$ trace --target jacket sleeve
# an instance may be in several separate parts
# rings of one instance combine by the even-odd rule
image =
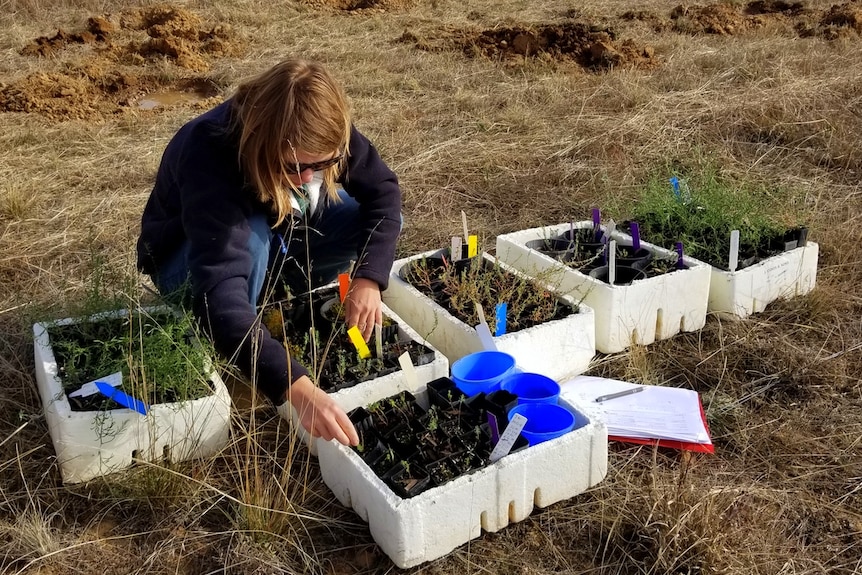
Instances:
[[[354,127],[352,127],[349,148],[349,154],[346,169],[341,178],[345,191],[359,202],[361,232],[355,270],[355,277],[372,279],[380,285],[382,291],[388,287],[389,273],[394,260],[396,243],[401,229],[402,197],[396,174],[382,161],[374,145]]]
[[[216,138],[190,138],[183,150],[179,168],[176,172],[182,204],[182,222],[189,244],[189,266],[192,284],[194,312],[209,332],[218,351],[240,367],[247,376],[256,378],[255,385],[276,404],[282,403],[288,384],[308,373],[297,361],[288,359],[286,350],[261,324],[254,305],[249,300],[249,282],[252,266],[252,257],[248,247],[251,230],[248,220],[259,209],[243,182],[234,148],[215,144]]]

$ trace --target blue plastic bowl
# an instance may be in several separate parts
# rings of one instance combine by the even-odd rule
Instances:
[[[536,373],[514,373],[506,377],[501,383],[501,389],[505,390],[517,396],[519,404],[524,403],[557,403],[560,395],[560,385],[552,379],[544,375]]]
[[[515,358],[509,354],[497,351],[481,351],[464,356],[453,363],[451,367],[452,380],[460,390],[470,397],[481,392],[490,393],[499,389],[502,380],[515,369]]]
[[[510,422],[515,414],[520,414],[527,418],[527,422],[521,433],[528,441],[531,446],[553,439],[573,430],[576,422],[575,415],[563,406],[550,403],[523,403],[510,410],[508,415]]]

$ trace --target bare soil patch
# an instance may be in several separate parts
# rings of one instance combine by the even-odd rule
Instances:
[[[743,7],[729,3],[719,3],[705,6],[695,5],[679,5],[670,12],[671,29],[681,33],[698,34],[733,35],[757,29],[783,27],[789,30],[795,30],[800,36],[820,36],[831,39],[854,32],[862,33],[862,9],[854,2],[833,5],[829,10],[823,11],[807,8],[800,2],[787,2],[783,0],[754,0]]]
[[[225,24],[205,24],[199,16],[185,9],[167,5],[130,10],[117,15],[94,16],[87,19],[85,30],[70,32],[60,29],[53,35],[36,38],[21,48],[21,54],[38,58],[58,55],[62,52],[80,50],[78,54],[71,54],[72,62],[56,70],[36,72],[0,87],[0,111],[38,113],[53,119],[85,119],[100,115],[116,114],[134,108],[140,96],[156,92],[178,92],[189,94],[188,98],[175,100],[207,107],[212,104],[208,99],[219,94],[217,84],[204,76],[189,76],[187,71],[206,72],[214,59],[242,53],[243,43]],[[154,68],[164,61],[180,70],[175,74],[160,73]]]
[[[679,33],[697,35],[737,35],[761,29],[783,30],[790,34],[806,37],[816,36],[831,39],[853,35],[862,34],[862,8],[855,2],[834,5],[828,10],[808,9],[803,2],[788,2],[784,0],[755,0],[743,5],[722,2],[708,5],[682,4],[675,7],[667,18],[649,10],[629,10],[619,16],[620,20],[644,22],[657,32],[672,31]]]
[[[409,9],[416,4],[416,0],[305,0],[305,3],[315,6],[350,12],[361,11],[397,11]]]
[[[629,39],[618,40],[613,30],[582,23],[565,23],[561,24],[506,27],[480,31],[458,30],[449,34],[443,43],[461,50],[469,57],[484,57],[493,59],[510,60],[517,58],[538,58],[557,61],[572,61],[587,69],[598,71],[621,67],[651,68],[659,64],[652,47],[640,45]],[[417,48],[431,51],[441,49],[441,45],[430,38],[420,38],[409,31],[398,40],[413,43]]]

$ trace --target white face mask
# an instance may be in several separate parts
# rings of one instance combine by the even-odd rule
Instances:
[[[299,211],[309,216],[313,215],[318,205],[320,197],[320,192],[324,180],[322,171],[317,171],[313,173],[312,181],[303,184],[299,187],[305,196],[304,200],[307,200],[307,211],[300,206],[300,202],[292,193],[291,200],[292,206]]]

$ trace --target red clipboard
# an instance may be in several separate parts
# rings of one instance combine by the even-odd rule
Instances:
[[[714,446],[711,442],[707,443],[684,442],[675,440],[634,438],[608,435],[608,440],[645,445],[655,445],[675,449],[701,453],[714,453]],[[702,403],[698,399],[702,421],[708,437],[710,433]]]

